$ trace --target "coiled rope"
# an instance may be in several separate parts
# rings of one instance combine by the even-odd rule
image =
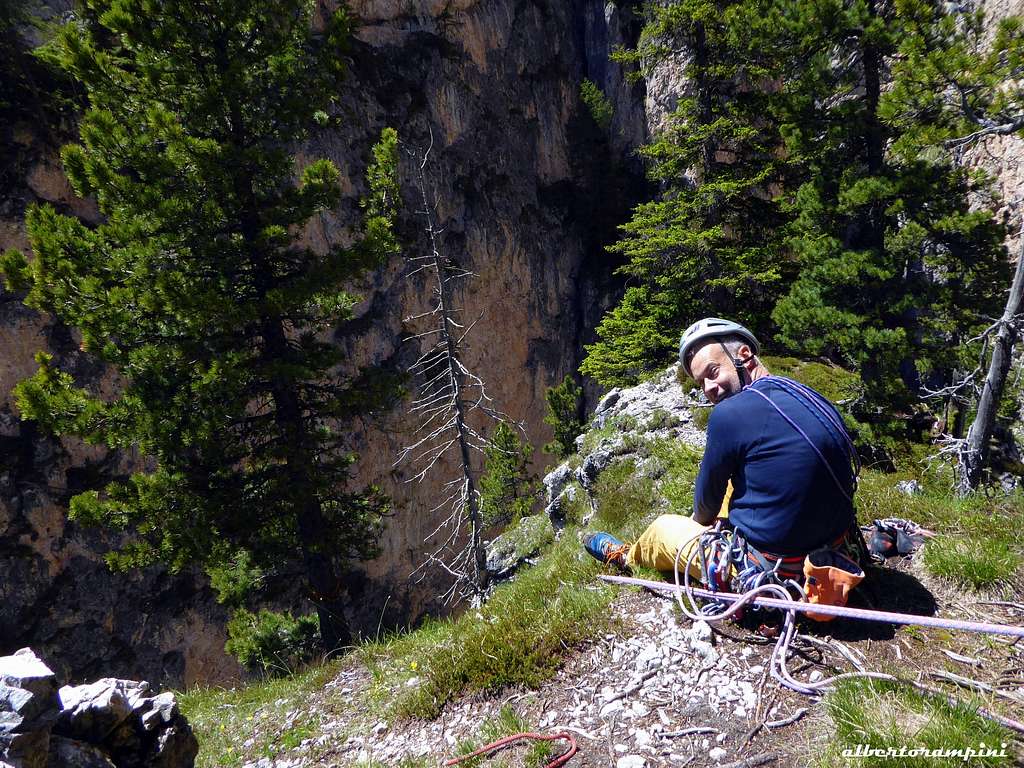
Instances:
[[[715,532],[703,532],[688,540],[677,552],[674,564],[674,584],[616,575],[600,575],[600,579],[607,582],[642,586],[653,590],[672,592],[684,614],[693,621],[719,622],[731,618],[746,605],[783,610],[785,614],[783,626],[772,652],[770,660],[770,670],[773,677],[786,687],[805,695],[818,695],[832,687],[837,680],[863,678],[906,683],[919,690],[932,694],[945,694],[917,683],[881,673],[859,671],[844,673],[813,683],[798,681],[789,671],[786,664],[791,643],[796,636],[796,615],[808,612],[893,624],[923,626],[963,631],[1024,637],[1024,627],[943,618],[829,605],[807,603],[801,586],[792,579],[782,582],[762,583],[741,593],[722,592],[698,588],[690,584],[690,569],[699,551],[703,559],[702,546],[692,546],[681,581],[679,568],[683,552],[700,538]],[[977,714],[1024,734],[1024,723],[1004,717],[980,707]],[[699,598],[730,604],[715,612],[706,605],[702,610],[695,601]],[[794,599],[787,588],[797,589],[802,600]]]

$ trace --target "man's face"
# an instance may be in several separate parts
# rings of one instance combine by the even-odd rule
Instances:
[[[731,357],[718,341],[712,341],[697,350],[690,363],[690,370],[695,381],[713,405],[737,393],[743,388]],[[738,357],[743,359],[751,353],[745,345],[739,349]]]

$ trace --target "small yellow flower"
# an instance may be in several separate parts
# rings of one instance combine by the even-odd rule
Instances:
[[[410,668],[414,671],[418,668],[418,664],[415,660],[410,663]]]

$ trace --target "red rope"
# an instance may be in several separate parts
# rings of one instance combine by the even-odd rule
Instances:
[[[578,751],[577,744],[574,737],[569,732],[562,732],[552,735],[548,735],[532,732],[523,732],[508,736],[491,743],[471,753],[446,761],[444,766],[453,766],[465,760],[485,754],[502,748],[521,739],[530,739],[542,741],[567,740],[570,745],[567,751],[546,764],[545,768],[559,768],[569,761]]]

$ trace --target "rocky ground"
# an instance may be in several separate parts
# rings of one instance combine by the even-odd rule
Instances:
[[[536,690],[511,690],[494,697],[474,696],[450,703],[436,720],[388,724],[358,705],[360,694],[370,683],[370,674],[356,662],[344,671],[319,695],[305,704],[310,711],[334,711],[314,735],[286,754],[245,764],[250,768],[435,765],[459,754],[460,744],[474,740],[480,744],[480,728],[498,718],[503,708],[512,708],[532,729],[545,734],[569,732],[579,747],[568,768],[632,768],[779,765],[806,765],[830,728],[820,701],[784,690],[767,673],[773,641],[734,623],[714,629],[683,617],[673,600],[647,591],[625,589],[613,605],[619,628],[579,650],[553,678]],[[967,676],[982,676],[976,668],[953,662],[935,639],[950,640],[926,632],[898,632],[885,625],[869,628],[838,623],[808,627],[812,640],[796,644],[800,654],[788,666],[799,679],[812,682],[850,668],[838,652],[851,653],[869,669],[925,679],[933,669],[958,668]],[[1022,664],[1024,652],[1014,645],[965,636],[952,645],[988,669],[984,676]],[[908,560],[875,572],[875,587],[864,597],[879,601],[879,608],[905,608],[923,593],[903,595],[903,602],[892,602],[893,587],[908,585],[914,565]],[[976,605],[970,617],[1020,622],[1024,607],[1012,604],[981,613]],[[528,743],[501,752],[506,765],[521,766]],[[566,742],[556,742],[551,755],[559,754]],[[1023,707],[1011,704],[1007,714],[1020,713]],[[339,701],[351,703],[338,712]]]
[[[473,695],[448,703],[436,720],[388,722],[381,718],[389,701],[371,672],[355,657],[325,688],[300,703],[287,703],[284,721],[258,712],[247,745],[267,742],[301,722],[316,722],[309,735],[293,746],[242,764],[247,768],[434,766],[465,751],[466,742],[485,743],[480,730],[512,711],[525,727],[546,734],[571,733],[579,748],[567,768],[610,766],[621,768],[784,765],[809,765],[833,727],[818,698],[799,695],[781,687],[769,674],[771,622],[750,614],[742,626],[693,624],[666,594],[623,588],[611,608],[616,628],[573,652],[554,677],[535,690],[510,689],[493,696]],[[672,367],[657,379],[633,388],[609,392],[598,405],[588,433],[578,440],[579,455],[545,477],[547,513],[527,518],[528,524],[500,538],[489,552],[488,567],[497,578],[509,578],[560,530],[568,510],[590,495],[600,474],[620,460],[633,460],[636,472],[657,479],[664,470],[641,447],[653,440],[674,440],[701,447],[700,404],[681,388]],[[788,669],[799,679],[813,682],[857,666],[936,684],[935,674],[957,673],[1004,689],[995,707],[1020,720],[1024,707],[1024,647],[997,639],[914,628],[898,630],[889,625],[837,621],[825,625],[805,621]],[[931,580],[912,558],[894,559],[883,568],[873,568],[851,603],[880,610],[952,616],[985,621],[1019,623],[1024,615],[1024,604],[1006,601],[990,605]],[[511,747],[486,765],[537,766],[524,760],[530,744]],[[551,755],[560,754],[566,742],[555,742]]]

